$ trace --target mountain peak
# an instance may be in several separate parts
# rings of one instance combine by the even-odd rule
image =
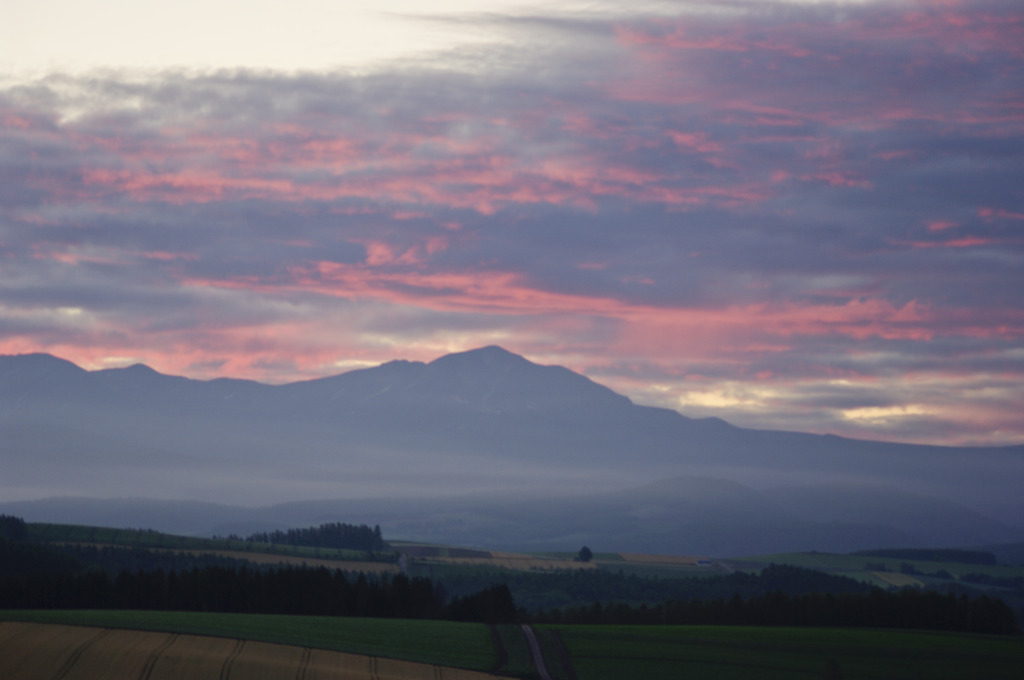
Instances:
[[[45,353],[27,353],[29,354],[5,355],[0,356],[0,365],[8,370],[12,370],[16,368],[24,370],[60,370],[84,373],[85,371],[70,361]]]
[[[495,344],[472,350],[446,355],[432,361],[410,386],[407,395],[434,405],[446,404],[460,408],[496,413],[527,412],[548,412],[572,410],[583,412],[589,409],[620,408],[631,405],[628,399],[563,367],[536,364]]]
[[[434,360],[431,364],[444,363],[469,363],[486,365],[490,366],[506,364],[520,365],[524,363],[532,363],[523,357],[496,345],[490,345],[484,347],[446,355]]]
[[[136,363],[131,365],[122,367],[104,369],[93,372],[95,376],[106,383],[122,383],[125,381],[133,382],[144,381],[148,382],[156,378],[168,378],[175,381],[188,380],[175,376],[165,376],[147,365],[140,363]]]
[[[159,374],[156,370],[145,364],[137,363],[120,369],[127,373],[139,375],[150,375]]]
[[[4,383],[4,390],[0,390],[2,397],[10,397],[16,394],[34,393],[49,386],[78,384],[87,379],[88,372],[69,361],[44,353],[33,353],[17,355],[0,355],[0,378]]]

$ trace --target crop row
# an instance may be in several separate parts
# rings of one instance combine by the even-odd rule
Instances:
[[[0,622],[0,677],[10,680],[43,678],[129,680],[176,680],[180,678],[231,678],[237,680],[256,678],[267,680],[303,678],[307,680],[333,679],[358,680],[488,680],[494,677],[485,673],[398,660],[247,640],[153,632],[15,622]]]

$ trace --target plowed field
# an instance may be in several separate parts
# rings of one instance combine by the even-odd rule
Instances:
[[[0,623],[0,678],[7,680],[179,680],[183,678],[223,680],[494,680],[495,676],[484,673],[375,657],[259,642],[200,636],[6,621]]]

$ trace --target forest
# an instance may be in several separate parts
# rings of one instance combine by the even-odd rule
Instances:
[[[631,606],[623,603],[604,605],[598,602],[590,605],[536,613],[532,619],[538,623],[578,624],[722,625],[812,627],[891,628],[1002,634],[1012,634],[1018,631],[1013,613],[1002,601],[985,596],[974,598],[908,588],[890,592],[875,588],[867,593],[814,593],[795,595],[777,591],[746,599],[737,594],[728,599],[680,601],[673,600],[653,605]]]
[[[256,532],[244,538],[233,534],[227,537],[230,540],[241,540],[251,543],[264,543],[339,549],[357,550],[376,553],[385,551],[388,547],[382,537],[380,526],[370,527],[364,524],[356,525],[335,522],[322,524],[316,527],[290,529],[286,531]]]

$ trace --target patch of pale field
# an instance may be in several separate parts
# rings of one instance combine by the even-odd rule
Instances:
[[[685,556],[656,555],[628,553],[620,553],[620,557],[628,563],[651,564],[655,564],[681,566],[700,566],[699,561],[708,559],[703,557]]]
[[[152,551],[196,556],[209,555],[248,561],[263,565],[275,565],[282,564],[296,566],[325,567],[333,571],[339,569],[343,571],[373,573],[399,573],[399,567],[393,563],[343,560],[268,553],[227,550],[201,550],[166,548],[145,548]],[[111,544],[81,543],[60,543],[56,545],[76,545],[101,547],[118,547]]]
[[[414,560],[419,563],[454,564],[472,566],[483,566],[500,567],[515,570],[578,570],[597,569],[597,564],[561,559],[539,557],[514,553],[491,552],[491,557],[418,557]]]
[[[399,660],[372,657],[368,657],[371,661],[369,672],[365,677],[372,680],[379,678],[385,680],[480,680],[497,677],[476,672],[428,665]]]
[[[226,662],[240,645],[240,641],[223,638],[196,636],[173,636],[162,634],[167,638],[175,638],[159,654],[155,654],[150,666],[148,676],[140,675],[148,680],[173,680],[177,678],[188,678],[221,677],[220,670],[225,667]]]
[[[41,678],[59,678],[63,680],[137,680],[219,679],[229,677],[235,680],[453,680],[498,680],[496,675],[411,662],[269,643],[190,635],[16,622],[0,622],[0,678],[7,680],[37,680]]]
[[[399,573],[399,567],[393,563],[355,561],[337,560],[286,555],[278,555],[266,553],[252,553],[241,551],[174,551],[197,555],[202,554],[211,554],[219,556],[247,560],[259,564],[273,565],[282,564],[298,566],[319,567],[323,566],[333,571],[337,569],[344,571],[374,573]]]
[[[883,572],[873,571],[869,573],[887,584],[898,587],[911,586],[920,586],[925,585],[921,581],[913,577],[912,575],[892,572]]]
[[[0,677],[12,680],[20,679],[55,678],[67,667],[74,666],[72,656],[95,641],[106,632],[101,629],[81,628],[65,626],[48,626],[10,622],[0,622]]]
[[[22,678],[59,678],[63,680],[91,680],[97,678],[137,678],[155,649],[172,636],[136,631],[124,631],[116,634],[106,629],[61,627],[70,630],[44,631],[36,635],[31,631],[24,635],[15,649],[8,649],[10,642],[0,643],[0,677],[15,679]]]

